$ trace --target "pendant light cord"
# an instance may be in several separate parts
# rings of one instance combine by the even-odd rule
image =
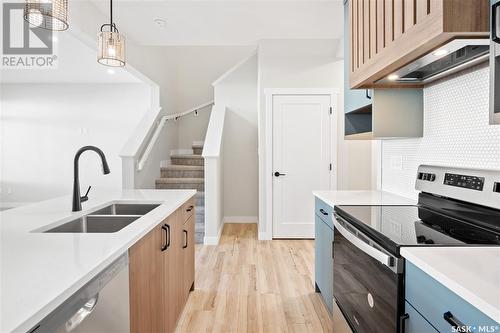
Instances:
[[[110,0],[110,26],[112,30],[113,27],[113,2],[114,1]]]

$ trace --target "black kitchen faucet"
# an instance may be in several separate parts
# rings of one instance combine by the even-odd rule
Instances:
[[[80,211],[82,208],[81,203],[88,200],[88,194],[91,188],[90,185],[84,196],[80,196],[79,171],[79,159],[81,154],[86,151],[89,150],[96,152],[100,156],[102,163],[103,170],[103,174],[109,174],[110,170],[105,156],[103,152],[98,148],[94,146],[84,146],[78,150],[74,158],[74,176],[73,187],[72,210],[73,212]]]

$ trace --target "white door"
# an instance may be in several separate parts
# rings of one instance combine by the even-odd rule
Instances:
[[[330,113],[331,99],[330,95],[274,95],[272,108],[273,150],[273,238],[314,238],[314,198],[311,191],[330,189],[331,174],[331,118]]]

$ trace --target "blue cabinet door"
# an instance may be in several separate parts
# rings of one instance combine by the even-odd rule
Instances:
[[[405,327],[404,333],[438,333],[430,323],[423,317],[407,302],[405,302],[405,312],[408,316],[404,323]]]
[[[320,292],[322,297],[331,313],[333,310],[333,260],[332,256],[333,240],[333,230],[317,215],[315,215],[315,276],[316,290]]]
[[[350,89],[349,80],[349,76],[350,72],[349,68],[350,64],[350,56],[349,33],[349,2],[345,0],[344,5],[344,105],[345,113],[364,107],[372,103],[371,97],[371,91],[367,91],[366,89]]]

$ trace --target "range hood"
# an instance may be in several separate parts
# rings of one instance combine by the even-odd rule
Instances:
[[[402,84],[425,84],[467,68],[488,60],[489,58],[489,51],[490,39],[454,39],[429,53],[415,60],[384,78],[376,82],[387,84],[393,83]]]

